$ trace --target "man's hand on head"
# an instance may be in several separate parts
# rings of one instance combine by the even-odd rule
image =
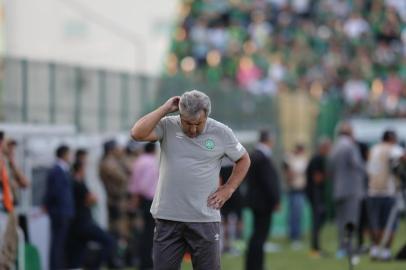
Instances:
[[[216,209],[220,209],[224,204],[232,195],[235,190],[235,189],[230,186],[226,184],[225,185],[221,185],[217,190],[208,197],[208,201],[207,202],[208,207]]]
[[[179,110],[179,106],[180,96],[175,96],[173,97],[172,97],[165,102],[164,105],[163,105],[167,113],[171,113],[175,112]]]
[[[180,96],[175,96],[170,98],[162,105],[158,108],[151,112],[145,115],[138,120],[136,122],[131,129],[131,136],[134,140],[143,141],[155,141],[159,139],[154,129],[155,129],[160,120],[168,114],[179,110],[179,106]]]

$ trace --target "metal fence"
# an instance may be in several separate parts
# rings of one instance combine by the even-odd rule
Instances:
[[[1,99],[3,104],[2,109],[3,121],[25,123],[58,124],[74,124],[79,132],[112,132],[128,130],[135,120],[143,114],[152,110],[171,96],[180,94],[186,90],[197,89],[204,91],[212,98],[212,117],[227,124],[231,127],[238,130],[257,129],[261,127],[277,127],[277,112],[274,99],[269,96],[256,96],[246,92],[229,83],[227,84],[213,85],[205,81],[182,77],[170,77],[154,78],[126,73],[87,68],[63,64],[49,63],[13,58],[4,58],[4,79]]]
[[[205,81],[193,79],[188,79],[183,77],[177,78],[171,77],[169,78],[161,78],[156,97],[155,104],[159,104],[163,102],[168,98],[174,95],[179,95],[186,90],[198,89],[205,92],[211,98],[212,104],[212,114],[213,118],[226,124],[235,129],[242,130],[248,130],[269,127],[277,128],[277,114],[276,99],[267,95],[254,95],[243,90],[230,83],[223,83],[215,85]]]

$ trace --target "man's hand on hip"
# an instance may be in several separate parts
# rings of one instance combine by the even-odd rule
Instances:
[[[215,192],[208,197],[207,206],[216,209],[220,209],[224,204],[231,196],[235,190],[231,187],[229,185],[225,184],[220,186],[219,187]]]

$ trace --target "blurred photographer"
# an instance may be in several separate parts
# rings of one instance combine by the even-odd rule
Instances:
[[[397,142],[397,136],[395,132],[391,130],[387,130],[383,134],[381,142],[373,146],[368,163],[368,175],[369,177],[367,207],[372,240],[373,244],[370,250],[370,258],[382,261],[386,261],[391,259],[391,245],[397,226],[397,218],[396,199],[397,191],[396,187],[397,183],[397,178],[392,168],[392,161],[399,159],[401,149]]]

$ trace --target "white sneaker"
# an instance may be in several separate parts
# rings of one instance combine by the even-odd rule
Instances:
[[[291,244],[291,248],[292,250],[296,250],[296,251],[301,249],[303,248],[303,244],[299,241],[293,241]]]
[[[269,242],[267,242],[264,246],[264,251],[267,253],[275,253],[280,251],[281,249],[279,245],[275,243]]]
[[[391,260],[392,257],[391,250],[387,248],[383,248],[382,250],[381,248],[379,255],[378,254],[378,259],[382,261],[387,261]]]
[[[372,246],[370,249],[369,256],[370,254],[371,259],[376,260],[374,259],[378,259],[381,252],[380,253],[380,249],[379,246]]]
[[[360,262],[360,257],[356,255],[354,255],[351,259],[352,266],[353,264],[354,266],[359,264]]]

